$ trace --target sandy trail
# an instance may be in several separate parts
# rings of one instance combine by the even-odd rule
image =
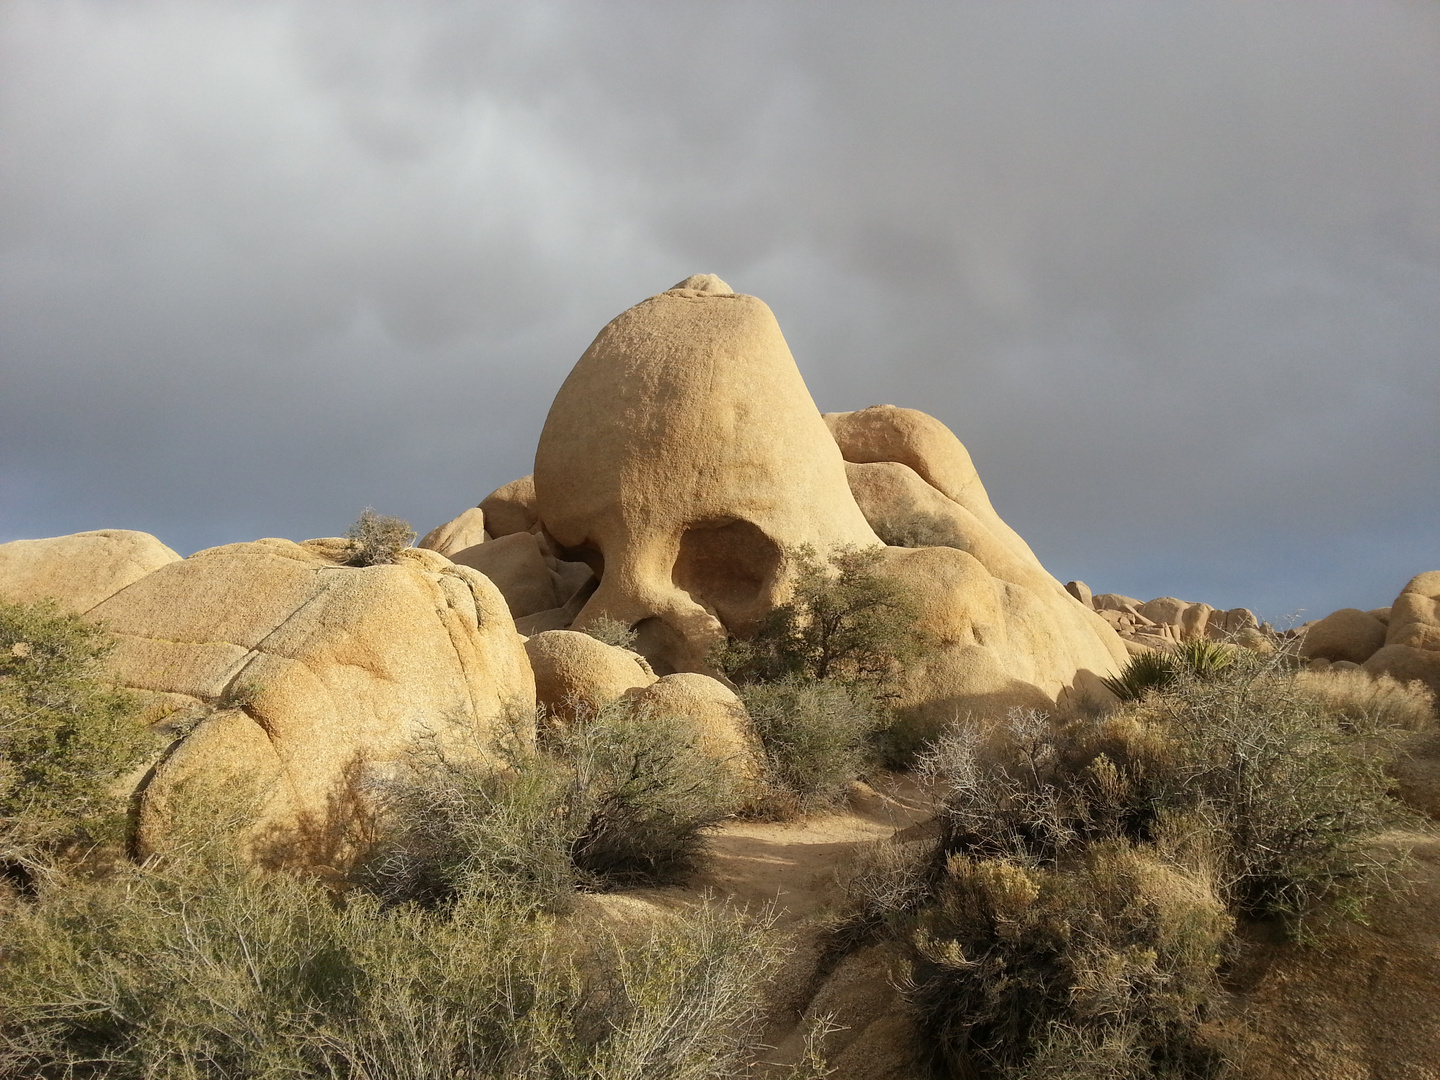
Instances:
[[[933,815],[929,799],[909,776],[887,776],[874,786],[854,784],[846,808],[840,812],[813,816],[801,821],[786,823],[738,822],[726,825],[710,839],[708,866],[687,891],[693,895],[707,893],[756,909],[773,904],[779,928],[794,929],[834,902],[838,894],[836,872],[844,867],[860,847],[887,839]]]

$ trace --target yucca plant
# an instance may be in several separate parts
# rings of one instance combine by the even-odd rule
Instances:
[[[1137,655],[1128,662],[1117,677],[1103,679],[1104,685],[1122,701],[1138,701],[1151,691],[1162,689],[1174,683],[1179,676],[1179,669],[1171,654],[1156,651]]]

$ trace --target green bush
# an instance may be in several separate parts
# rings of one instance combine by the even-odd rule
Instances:
[[[845,798],[848,787],[874,760],[873,740],[884,721],[884,712],[864,690],[829,679],[810,679],[792,676],[773,682],[743,686],[740,693],[763,749],[766,793],[760,800],[760,814],[782,818],[833,806]]]
[[[108,880],[46,882],[37,899],[0,920],[0,980],[6,988],[0,1018],[0,1076],[83,1076],[156,1080],[320,1078],[450,1080],[456,1077],[723,1080],[743,1074],[755,1050],[756,1003],[781,954],[765,921],[714,906],[656,919],[648,931],[621,942],[599,922],[581,926],[538,913],[526,900],[475,892],[438,911],[407,904],[388,908],[362,891],[337,899],[313,881],[282,873],[260,875],[218,858],[190,858],[124,869]]]
[[[728,642],[716,652],[717,663],[736,683],[771,682],[789,678],[832,679],[851,685],[862,685],[883,696],[921,645],[914,630],[919,606],[903,585],[880,571],[885,548],[837,550],[825,565],[807,545],[789,554],[797,570],[792,598],[771,611],[750,640]]]
[[[53,601],[25,604],[0,601],[0,863],[34,870],[66,842],[117,840],[124,832],[124,802],[111,791],[117,780],[141,761],[155,741],[139,720],[134,697],[114,690],[103,681],[102,662],[114,645],[103,628],[61,610]]]
[[[699,748],[692,723],[621,701],[580,722],[554,730],[543,749],[485,747],[457,756],[432,743],[419,747],[402,775],[378,787],[389,831],[382,836],[366,873],[372,887],[389,900],[435,903],[466,893],[508,893],[517,889],[550,908],[563,909],[571,892],[676,882],[694,870],[703,853],[705,832],[738,809],[740,796],[732,777]]]
[[[405,520],[399,518],[380,515],[372,507],[366,507],[358,518],[347,530],[346,537],[355,543],[350,563],[359,567],[394,563],[398,561],[401,551],[414,544],[417,534]]]
[[[1231,922],[1206,882],[1160,862],[1120,841],[1089,846],[1073,858],[1050,868],[1018,860],[952,857],[914,936],[914,960],[908,993],[923,1039],[936,1064],[952,1076],[1035,1076],[1046,1058],[1069,1076],[1202,1077],[1218,1074],[1223,1057],[1200,1036],[1205,1007],[1217,988],[1215,973]],[[1109,1054],[1111,1071],[1082,1073],[1075,1067],[1083,1049],[1094,1065],[1098,1048]]]
[[[1372,853],[1371,836],[1405,814],[1390,796],[1387,769],[1396,756],[1401,732],[1395,729],[1356,729],[1355,723],[1284,668],[1284,660],[1245,654],[1205,679],[1184,673],[1167,688],[1102,719],[1056,723],[1041,714],[1013,712],[1009,722],[982,737],[972,729],[956,730],[940,740],[924,764],[946,795],[942,819],[946,850],[984,857],[1053,860],[1078,845],[1114,837],[1153,843],[1163,822],[1178,815],[1209,823],[1222,892],[1238,912],[1299,920],[1326,904],[1353,910],[1387,879],[1387,864]]]

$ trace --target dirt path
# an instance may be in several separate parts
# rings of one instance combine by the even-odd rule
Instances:
[[[876,787],[854,784],[847,807],[839,813],[818,815],[793,823],[738,822],[723,827],[710,841],[711,858],[705,872],[696,879],[690,890],[694,895],[706,892],[757,909],[773,903],[779,927],[794,930],[838,899],[836,874],[862,846],[885,840],[933,815],[929,800],[910,777],[894,776],[878,781]]]

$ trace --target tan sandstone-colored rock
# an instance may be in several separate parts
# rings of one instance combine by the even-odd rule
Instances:
[[[512,730],[522,736],[533,713],[534,683],[518,636],[499,592],[482,576],[429,551],[408,549],[397,564],[360,568],[337,564],[333,557],[345,542],[268,539],[210,549],[160,568],[91,611],[118,635],[109,666],[120,685],[149,693],[172,706],[191,701],[202,720],[171,749],[140,794],[140,842],[143,849],[164,848],[179,792],[192,782],[250,784],[258,795],[258,820],[249,835],[252,857],[268,863],[341,866],[350,855],[354,829],[367,818],[366,782],[392,769],[426,738],[455,753],[471,752]]]
[[[1333,662],[1344,660],[1363,664],[1386,643],[1386,626],[1368,613],[1352,608],[1345,608],[1332,613],[1308,628],[1301,646],[1301,656],[1307,659],[1323,658]]]
[[[1065,583],[1065,590],[1085,607],[1094,610],[1093,595],[1089,587],[1082,581],[1075,580]]]
[[[489,536],[497,538],[519,532],[528,532],[536,525],[538,518],[535,501],[535,490],[533,476],[526,476],[499,487],[478,505],[485,515]]]
[[[700,748],[740,779],[753,780],[760,776],[758,747],[744,705],[733,691],[715,679],[697,673],[679,673],[666,676],[646,686],[631,688],[623,694],[641,709],[652,710],[655,714],[681,717],[694,724]]]
[[[1094,609],[1101,612],[1109,610],[1132,613],[1138,612],[1142,602],[1137,599],[1120,594],[1113,593],[1093,594],[1092,601]]]
[[[894,544],[887,556],[887,569],[911,585],[923,608],[918,628],[936,644],[930,654],[909,667],[903,707],[909,721],[924,730],[971,711],[993,714],[1012,704],[1044,708],[1072,687],[1086,694],[1103,693],[1099,678],[1114,674],[1129,655],[1108,621],[1065,589],[995,513],[962,445],[940,422],[913,410],[879,406],[851,414],[829,414],[826,418],[847,461],[847,475],[859,506],[879,535]],[[886,452],[906,460],[881,460]]]
[[[825,419],[847,463],[896,462],[907,466],[948,499],[970,512],[998,542],[1010,549],[1023,563],[1038,563],[1027,544],[996,514],[965,446],[942,422],[918,410],[879,404],[859,411],[826,414]]]
[[[483,510],[477,506],[465,511],[454,519],[431,530],[416,546],[424,549],[433,550],[448,557],[454,553],[483,543],[486,537],[485,518]]]
[[[1404,588],[1392,606],[1384,645],[1364,662],[1364,668],[1374,674],[1388,674],[1403,681],[1420,680],[1440,695],[1440,571],[1430,571],[1416,576]]]
[[[972,713],[978,716],[1002,715],[1010,706],[1049,708],[1072,687],[1093,695],[1099,677],[1114,675],[1129,656],[1124,644],[1100,615],[1082,608],[1052,580],[1049,587],[1032,588],[996,577],[973,554],[947,547],[913,549],[887,548],[885,571],[910,586],[922,609],[916,627],[931,647],[906,668],[899,707],[908,724],[920,735]]]
[[[537,702],[561,723],[571,723],[591,716],[602,707],[620,699],[630,689],[647,687],[658,681],[647,662],[637,654],[604,643],[584,633],[566,630],[552,630],[537,633],[526,641],[524,647],[534,674]]]
[[[541,551],[539,542],[533,534],[520,531],[451,553],[448,557],[456,564],[470,567],[490,579],[504,597],[513,617],[517,619],[560,606],[561,602],[556,590],[555,577]]]
[[[788,589],[791,567],[785,553],[807,543],[823,556],[840,545],[869,546],[879,542],[850,495],[843,461],[806,388],[774,317],[763,301],[733,292],[716,277],[701,274],[624,312],[602,330],[559,389],[540,437],[533,480],[540,521],[571,558],[581,558],[602,574],[599,586],[575,622],[581,628],[604,615],[636,628],[639,648],[663,670],[707,670],[707,651],[727,630],[747,634]]]
[[[15,602],[33,602],[47,597],[56,599],[65,608],[82,614],[154,571],[182,557],[149,533],[125,530],[98,530],[51,538],[20,540],[0,544],[0,597]]]

